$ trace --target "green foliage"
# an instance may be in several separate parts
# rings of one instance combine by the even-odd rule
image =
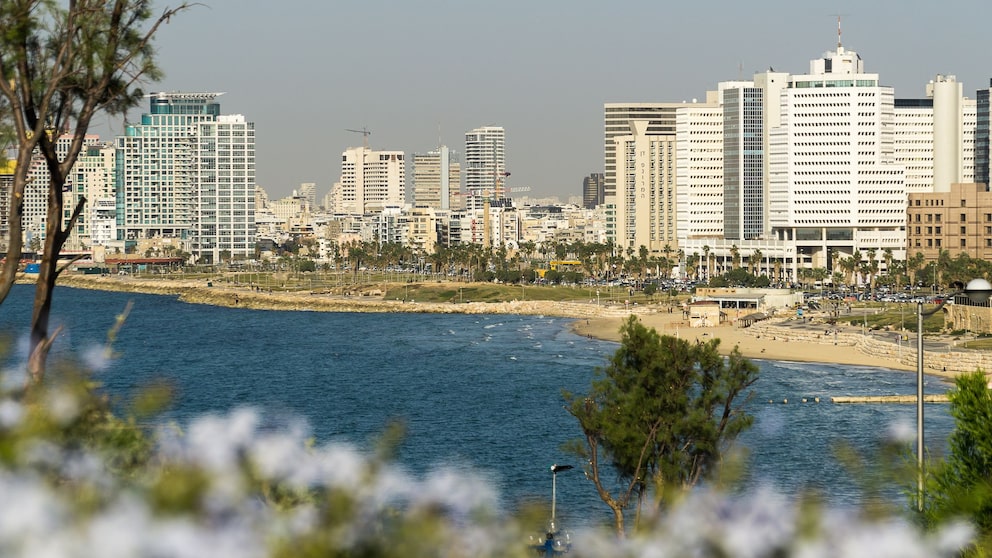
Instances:
[[[736,268],[727,272],[722,275],[711,277],[709,281],[709,286],[714,288],[721,287],[767,287],[769,284],[769,279],[765,276],[757,277],[743,268]]]
[[[653,297],[657,293],[658,289],[658,285],[655,283],[648,283],[644,285],[643,292],[647,297]]]
[[[692,343],[687,340],[661,335],[641,324],[634,315],[621,326],[621,345],[605,368],[598,370],[588,395],[564,393],[568,411],[577,419],[586,439],[567,446],[589,464],[588,476],[596,485],[601,497],[614,511],[618,533],[623,533],[623,511],[635,494],[641,501],[650,489],[654,494],[656,507],[662,507],[665,494],[672,490],[687,490],[703,478],[712,476],[726,448],[754,419],[742,410],[745,390],[757,380],[757,366],[742,357],[736,347],[727,360],[718,353],[719,339]],[[621,484],[614,495],[604,480],[603,460],[615,469]]]
[[[955,379],[956,389],[949,393],[951,414],[955,421],[955,429],[949,438],[949,451],[946,459],[933,463],[928,478],[924,514],[925,523],[932,526],[958,518],[969,518],[977,527],[987,547],[992,543],[992,391],[988,390],[987,379],[980,370],[972,373],[959,376]]]

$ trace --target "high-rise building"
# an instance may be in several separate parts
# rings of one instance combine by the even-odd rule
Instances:
[[[150,94],[150,113],[143,114],[139,123],[127,123],[124,135],[117,138],[117,200],[122,240],[170,238],[188,241],[190,252],[202,263],[217,263],[225,256],[235,258],[251,257],[254,253],[255,233],[255,150],[254,125],[241,115],[220,115],[220,104],[215,100],[221,93],[194,93],[172,92]]]
[[[464,171],[466,182],[465,192],[469,195],[487,198],[500,198],[505,197],[505,189],[504,185],[507,174],[505,151],[505,131],[503,127],[487,126],[470,130],[465,134]]]
[[[381,212],[388,206],[402,206],[404,202],[405,166],[403,151],[374,151],[367,146],[350,148],[343,152],[342,157],[340,182],[335,184],[332,195],[334,202],[333,212],[354,215],[362,215]]]
[[[615,144],[616,163],[619,170],[616,176],[616,193],[613,197],[615,210],[614,240],[618,249],[631,250],[636,254],[643,246],[651,254],[678,251],[675,180],[676,138],[674,134],[657,135],[648,133],[650,120],[632,120],[629,135],[614,135],[612,140]]]
[[[316,184],[311,182],[300,184],[299,195],[304,199],[308,209],[307,210],[313,212],[316,208]]]
[[[707,103],[688,103],[676,110],[676,193],[678,230],[676,235],[681,239],[705,237],[722,237],[724,230],[724,137],[723,109],[718,101],[718,92],[707,92]]]
[[[619,216],[615,214],[618,182],[618,159],[619,155],[616,151],[615,137],[629,135],[631,130],[631,122],[635,120],[644,120],[648,122],[645,135],[665,135],[674,140],[676,129],[676,111],[683,103],[605,103],[604,108],[604,202],[607,214],[607,239],[616,242],[618,238],[616,232]]]
[[[44,242],[46,231],[49,185],[51,176],[46,162],[40,152],[36,151],[32,157],[28,180],[24,193],[24,203],[22,209],[22,224],[26,243],[35,239]],[[64,160],[68,153],[73,139],[72,134],[63,134],[56,141],[54,145],[58,160]],[[76,198],[73,194],[75,189],[73,185],[74,176],[71,171],[67,175],[62,191],[70,194],[64,199],[64,204],[71,214]],[[83,153],[89,146],[99,144],[99,135],[87,134],[84,138]],[[62,220],[67,223],[68,218]]]
[[[989,185],[990,167],[990,93],[992,93],[992,80],[990,80],[990,88],[980,89],[976,91],[976,120],[975,143],[975,176],[974,181],[978,183]]]
[[[66,244],[67,248],[79,250],[94,246],[105,246],[117,239],[117,208],[115,190],[116,149],[113,143],[88,145],[79,155],[71,173],[72,179],[70,188],[65,194],[64,200],[66,208],[75,206],[81,195],[87,199],[86,210],[80,215]]]
[[[425,154],[415,154],[413,163],[414,167],[414,206],[444,210],[459,209],[461,166],[457,159],[457,154],[451,151],[445,145]]]
[[[592,209],[604,203],[605,188],[604,173],[592,173],[583,179],[583,206],[587,209]]]
[[[809,75],[791,75],[781,98],[781,126],[770,131],[769,146],[769,217],[773,232],[779,240],[794,241],[803,266],[832,268],[831,253],[845,256],[872,251],[878,254],[889,248],[901,259],[905,245],[905,168],[894,161],[894,96],[892,88],[880,85],[878,75],[865,72],[861,56],[838,45],[837,49],[811,62]]]

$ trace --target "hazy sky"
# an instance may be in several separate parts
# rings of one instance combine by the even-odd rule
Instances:
[[[367,127],[371,148],[422,153],[443,143],[461,153],[466,130],[494,124],[506,128],[508,187],[531,186],[531,196],[580,196],[582,177],[603,170],[603,104],[607,102],[663,102],[700,100],[721,81],[745,78],[772,67],[777,71],[808,73],[809,61],[836,47],[836,14],[842,14],[843,46],[860,53],[868,72],[879,73],[883,84],[895,87],[897,97],[923,97],[925,84],[937,74],[956,75],[969,98],[992,77],[992,2],[985,0],[954,1],[878,0],[811,2],[804,0],[705,1],[467,0],[281,0],[204,0],[163,27],[156,42],[165,79],[145,87],[149,91],[220,91],[223,114],[241,113],[256,124],[256,181],[275,198],[286,196],[302,182],[317,182],[319,198],[339,179],[341,151],[362,143],[362,135],[345,131]],[[105,123],[100,135],[120,132],[121,124]],[[161,8],[178,4],[180,0],[158,0]],[[133,120],[148,109],[144,104],[130,114]]]

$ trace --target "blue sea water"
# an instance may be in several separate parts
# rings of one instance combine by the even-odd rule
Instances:
[[[365,448],[393,420],[402,420],[408,428],[396,460],[415,474],[440,466],[468,467],[492,479],[506,508],[550,499],[551,463],[577,464],[560,446],[581,433],[564,409],[561,391],[586,392],[594,372],[618,346],[614,343],[588,339],[570,332],[570,320],[548,317],[497,315],[376,314],[263,311],[184,304],[172,297],[58,288],[56,293],[51,325],[64,325],[52,357],[82,354],[103,343],[117,316],[131,300],[134,306],[113,347],[120,356],[95,376],[112,397],[122,400],[156,380],[166,380],[177,389],[176,401],[163,418],[184,423],[194,417],[249,405],[262,411],[271,429],[301,418],[307,420],[318,443],[346,442]],[[915,394],[915,373],[876,368],[757,360],[761,370],[749,408],[757,420],[739,441],[749,454],[743,491],[767,484],[791,496],[816,491],[831,505],[855,506],[865,501],[860,479],[833,457],[838,447],[847,446],[870,459],[894,424],[915,428],[915,405],[835,405],[830,396]],[[558,509],[563,521],[584,524],[608,520],[605,507],[577,468],[558,477]],[[29,321],[34,288],[19,284],[0,309],[0,332],[25,332]],[[953,426],[946,405],[929,404],[925,418],[929,451],[940,453]],[[927,393],[943,393],[950,386],[938,378],[927,377]],[[888,497],[900,502],[898,488],[891,488]]]

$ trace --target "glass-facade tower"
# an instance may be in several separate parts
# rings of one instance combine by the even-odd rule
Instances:
[[[765,200],[763,134],[763,89],[754,87],[728,89],[724,91],[724,237],[728,239],[747,240],[760,238],[764,232]]]

